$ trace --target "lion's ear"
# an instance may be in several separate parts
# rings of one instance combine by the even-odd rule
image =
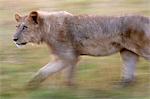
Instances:
[[[37,11],[32,11],[29,16],[32,21],[37,24],[38,24],[38,16],[39,18],[38,13]]]
[[[15,16],[16,21],[19,22],[21,18],[21,16],[20,15],[16,13]]]

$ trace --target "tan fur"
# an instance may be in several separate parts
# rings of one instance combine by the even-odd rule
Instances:
[[[120,52],[124,62],[124,66],[125,71],[124,75],[124,79],[128,79],[131,82],[134,78],[134,68],[139,57],[143,57],[150,60],[150,20],[148,17],[140,16],[129,16],[113,17],[93,15],[73,15],[67,12],[62,11],[58,12],[53,12],[47,13],[49,12],[32,11],[29,15],[21,17],[17,13],[16,18],[18,24],[17,31],[14,36],[14,39],[17,45],[24,45],[27,43],[35,43],[39,44],[42,43],[46,43],[51,49],[53,55],[57,57],[54,62],[55,63],[50,63],[43,68],[45,69],[40,70],[36,76],[30,82],[38,85],[37,77],[40,82],[47,78],[50,75],[66,67],[71,68],[69,74],[70,75],[74,72],[73,68],[76,64],[80,55],[101,56],[105,56]],[[50,68],[55,70],[53,70],[48,71],[44,68]],[[69,80],[72,79],[72,76],[69,76]],[[41,76],[46,72],[46,76]],[[129,56],[130,60],[125,58]],[[59,65],[58,61],[61,61]],[[57,68],[56,63],[59,67]]]

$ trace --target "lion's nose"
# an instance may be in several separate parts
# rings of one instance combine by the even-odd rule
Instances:
[[[14,38],[13,41],[17,41],[18,39],[19,38]]]

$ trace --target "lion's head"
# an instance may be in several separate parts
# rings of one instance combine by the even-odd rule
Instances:
[[[26,44],[31,42],[32,43],[39,43],[41,42],[41,38],[40,25],[40,18],[38,14],[38,12],[34,11],[32,11],[29,15],[23,16],[18,15],[20,14],[15,14],[15,18],[17,22],[16,31],[16,32],[13,37],[13,39],[17,46],[26,45]]]

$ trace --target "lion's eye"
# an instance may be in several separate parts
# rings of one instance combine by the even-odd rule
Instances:
[[[27,26],[23,26],[23,29],[29,28]]]

